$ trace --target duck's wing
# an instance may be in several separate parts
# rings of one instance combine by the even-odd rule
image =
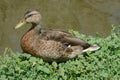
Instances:
[[[66,45],[66,44],[69,45],[74,46],[79,45],[83,47],[85,49],[91,46],[90,44],[89,44],[85,41],[75,37],[71,34],[67,32],[58,30],[43,30],[42,32],[43,36],[47,38],[49,40],[54,40],[62,43]]]

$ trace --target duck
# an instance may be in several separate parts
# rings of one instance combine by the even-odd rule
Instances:
[[[26,11],[23,18],[15,27],[15,29],[19,29],[21,27],[26,24],[31,24],[31,26],[29,30],[25,33],[21,39],[21,47],[24,52],[32,55],[33,56],[42,58],[45,61],[50,62],[54,61],[59,62],[66,61],[70,59],[72,59],[78,56],[79,55],[84,53],[88,51],[95,51],[99,49],[100,47],[97,45],[92,45],[83,40],[76,37],[70,33],[66,31],[54,29],[48,29],[42,28],[41,23],[42,17],[39,11],[34,9],[31,9]]]

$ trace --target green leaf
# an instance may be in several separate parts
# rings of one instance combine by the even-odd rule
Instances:
[[[30,57],[30,62],[36,62],[37,60],[37,58],[35,57]]]
[[[57,67],[57,63],[56,62],[52,62],[53,67],[56,69]]]
[[[42,66],[37,66],[37,70],[40,71],[44,72],[45,73],[50,74],[51,72],[49,68]]]

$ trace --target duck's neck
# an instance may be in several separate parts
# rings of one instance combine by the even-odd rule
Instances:
[[[38,24],[32,24],[32,26],[30,30],[34,29],[33,30],[38,34],[41,33],[41,24],[40,23]]]

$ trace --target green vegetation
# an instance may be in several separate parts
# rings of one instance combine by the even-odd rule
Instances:
[[[87,36],[80,34],[77,32],[70,30],[70,32],[71,32],[77,36],[77,37],[82,38],[88,41],[89,43],[93,44],[97,44],[102,47],[101,48],[100,50],[93,52],[88,52],[84,54],[86,55],[80,55],[76,58],[65,62],[59,63],[54,62],[50,63],[45,62],[40,58],[35,58],[28,54],[21,54],[12,52],[10,49],[6,49],[4,55],[5,53],[5,55],[0,57],[0,80],[119,80],[120,78],[120,39],[120,31],[119,29],[116,33],[114,32],[115,28],[112,29],[110,36],[104,39],[103,38],[95,37]],[[12,53],[12,54],[8,56],[6,53]]]

